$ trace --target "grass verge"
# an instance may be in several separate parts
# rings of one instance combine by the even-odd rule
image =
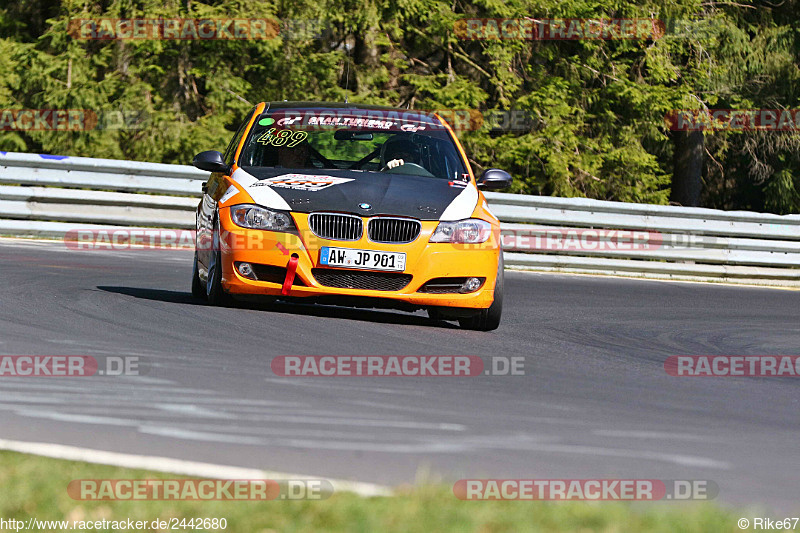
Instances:
[[[112,501],[98,502],[73,500],[66,491],[70,481],[80,479],[178,479],[177,475],[45,458],[12,452],[0,452],[0,518],[26,521],[31,517],[42,520],[95,521],[128,520],[143,521],[202,518],[226,518],[228,532],[252,533],[277,531],[284,532],[486,532],[664,532],[705,533],[738,531],[736,521],[740,517],[709,502],[670,502],[629,504],[614,502],[569,502],[461,501],[454,496],[450,486],[430,486],[400,489],[395,496],[366,498],[349,493],[338,493],[325,500],[250,502],[213,501]]]

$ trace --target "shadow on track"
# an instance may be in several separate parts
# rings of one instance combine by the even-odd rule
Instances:
[[[460,329],[457,325],[441,320],[433,320],[425,316],[406,313],[391,310],[344,307],[334,305],[295,303],[297,302],[267,302],[252,300],[239,300],[229,308],[276,313],[303,315],[330,318],[338,318],[378,323],[414,325],[452,329]],[[201,306],[207,306],[205,301],[194,298],[190,292],[185,292],[150,288],[115,286],[96,286],[99,290],[111,293],[125,295],[147,300]]]
[[[198,304],[202,302],[192,297],[191,293],[187,292],[176,291],[148,288],[144,288],[113,286],[97,286],[97,289],[107,292],[131,296],[142,299],[172,303],[191,304]]]

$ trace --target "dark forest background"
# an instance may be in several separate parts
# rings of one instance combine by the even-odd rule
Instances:
[[[668,203],[783,213],[800,213],[800,132],[738,131],[672,132],[663,118],[673,109],[797,109],[800,105],[800,0],[718,2],[694,0],[651,1],[575,0],[488,0],[469,4],[456,0],[341,1],[169,0],[17,0],[0,6],[0,108],[91,109],[104,117],[125,115],[134,127],[106,127],[83,132],[0,131],[0,150],[59,154],[187,164],[198,151],[224,148],[246,111],[261,100],[344,100],[349,76],[349,101],[422,109],[522,110],[533,118],[524,130],[483,129],[459,132],[477,172],[486,167],[503,167],[516,177],[513,192],[663,204]],[[244,41],[78,40],[68,35],[69,19],[96,18],[271,18],[282,22],[283,33],[274,39]],[[652,18],[667,21],[667,33],[658,39],[549,41],[463,40],[454,32],[454,22],[465,17],[604,18]]]

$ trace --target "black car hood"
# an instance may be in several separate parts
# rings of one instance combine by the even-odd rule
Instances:
[[[466,182],[451,182],[441,179],[409,175],[342,170],[312,169],[297,170],[266,167],[244,167],[241,169],[260,181],[250,184],[248,191],[267,186],[283,198],[293,211],[306,213],[320,211],[348,212],[363,216],[386,215],[404,216],[425,220],[438,220],[445,210],[464,189]],[[318,180],[319,185],[301,183],[306,175],[310,181]]]

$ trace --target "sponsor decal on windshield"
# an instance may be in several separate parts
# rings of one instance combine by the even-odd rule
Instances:
[[[402,132],[418,132],[426,130],[443,130],[444,126],[430,113],[417,111],[404,111],[333,109],[313,109],[311,110],[278,110],[271,112],[269,117],[262,117],[259,121],[260,125],[274,125],[279,128],[313,130],[334,130],[344,128],[354,130],[364,130]],[[272,122],[266,123],[271,118]]]
[[[500,109],[481,110],[477,109],[450,109],[446,108],[411,110],[374,110],[340,109],[326,109],[280,109],[271,111],[269,116],[262,116],[257,123],[262,126],[274,126],[278,128],[317,131],[344,129],[359,131],[422,133],[426,134],[433,131],[444,131],[446,127],[442,120],[455,131],[530,131],[540,122],[531,110],[515,109],[508,110]]]
[[[292,174],[285,174],[276,177],[265,179],[253,184],[251,187],[264,186],[293,189],[307,191],[318,191],[328,187],[352,181],[354,179],[320,175]]]

